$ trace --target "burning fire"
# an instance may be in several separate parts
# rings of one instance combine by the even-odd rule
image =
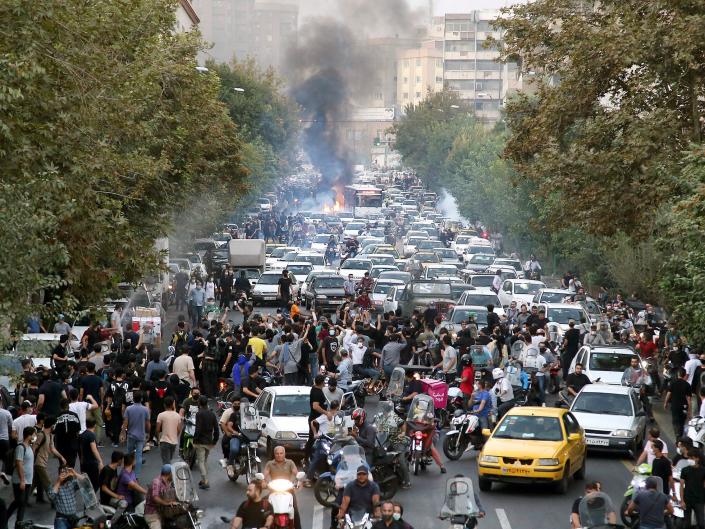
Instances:
[[[332,206],[328,205],[324,205],[323,210],[324,213],[339,212],[343,210],[343,206],[337,199],[334,204]]]

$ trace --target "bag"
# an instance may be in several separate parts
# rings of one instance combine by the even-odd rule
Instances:
[[[118,382],[116,381],[111,383],[110,387],[112,394],[112,408],[120,408],[127,403],[127,394],[128,386],[127,382]]]

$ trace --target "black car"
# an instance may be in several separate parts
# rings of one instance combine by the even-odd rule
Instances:
[[[307,288],[305,296],[305,305],[312,310],[319,308],[335,309],[342,304],[345,300],[344,279],[338,275],[332,274],[331,275],[317,276],[313,278],[309,287]]]

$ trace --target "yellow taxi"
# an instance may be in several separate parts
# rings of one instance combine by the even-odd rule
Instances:
[[[515,407],[508,412],[492,431],[485,429],[482,434],[488,438],[477,459],[478,467],[479,488],[483,491],[491,491],[492,482],[523,483],[555,483],[558,493],[566,493],[570,477],[582,480],[585,476],[587,448],[583,431],[575,417],[566,409],[542,407]]]

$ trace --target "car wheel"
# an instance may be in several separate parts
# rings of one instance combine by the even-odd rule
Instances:
[[[570,474],[570,468],[569,464],[567,464],[562,478],[556,483],[555,487],[558,494],[566,494],[568,490],[568,485]]]
[[[480,491],[485,492],[490,492],[492,487],[492,482],[488,479],[482,477],[478,477],[478,484]]]

